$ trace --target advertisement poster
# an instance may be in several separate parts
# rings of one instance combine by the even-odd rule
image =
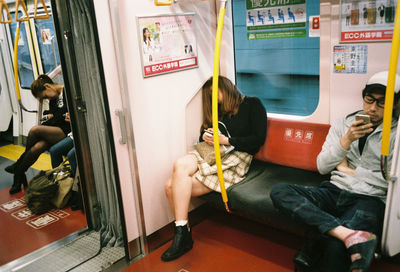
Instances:
[[[198,67],[198,61],[196,37],[195,32],[194,13],[187,13],[185,14],[138,17],[138,24],[141,43],[140,50],[141,50],[143,73],[144,77],[152,76],[167,73]]]
[[[49,38],[50,38],[50,29],[41,29],[41,32],[42,42],[44,45],[49,44],[51,44],[51,42]]]
[[[338,46],[334,46],[333,51],[333,61],[334,73],[343,73],[350,74],[348,73],[357,74],[363,74],[367,72],[367,65],[368,49],[367,45],[342,45]]]
[[[392,39],[395,15],[396,1],[392,0],[361,0],[357,1],[345,0],[341,0],[341,6],[340,4],[341,12],[340,20],[341,30],[341,42],[376,41],[387,41]]]
[[[307,18],[306,13],[306,0],[284,0],[280,1],[276,0],[246,0],[246,24],[247,30],[260,30],[271,29],[292,28],[305,27]]]

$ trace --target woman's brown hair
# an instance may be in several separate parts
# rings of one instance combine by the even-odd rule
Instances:
[[[239,106],[242,102],[244,97],[242,93],[238,89],[229,79],[223,76],[219,76],[218,81],[218,88],[222,93],[223,97],[222,101],[219,105],[219,110],[218,117],[220,120],[224,117],[227,116],[231,117],[237,114]],[[202,88],[202,100],[203,118],[203,122],[200,129],[200,133],[205,129],[210,128],[212,125],[212,76],[204,84]]]
[[[31,86],[31,90],[32,94],[35,98],[37,98],[39,94],[45,90],[47,88],[44,86],[46,83],[50,84],[54,84],[51,78],[48,76],[44,74],[41,74],[36,80],[32,82]]]

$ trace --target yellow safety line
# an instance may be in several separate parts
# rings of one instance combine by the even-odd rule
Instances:
[[[213,74],[212,97],[212,106],[213,128],[214,146],[217,171],[221,192],[223,202],[225,203],[225,208],[229,213],[229,209],[227,204],[228,200],[223,175],[221,163],[220,149],[218,127],[218,87],[219,67],[220,49],[221,45],[222,33],[223,26],[225,13],[225,1],[221,1],[221,5],[219,13],[217,31],[215,44],[214,65]]]
[[[10,160],[15,161],[20,157],[25,150],[25,147],[16,145],[8,145],[0,147],[0,157],[3,157]],[[52,168],[51,165],[51,158],[49,154],[43,153],[39,156],[38,160],[30,167],[39,170],[48,170]]]

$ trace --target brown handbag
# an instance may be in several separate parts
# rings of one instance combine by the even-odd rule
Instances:
[[[204,161],[210,165],[212,165],[216,163],[215,156],[214,145],[209,145],[208,143],[204,142],[200,142],[194,146],[196,150],[204,160]],[[231,145],[220,145],[220,154],[222,159],[225,154],[226,154],[232,151],[235,148]],[[222,124],[226,131],[229,137],[230,137],[230,135],[225,125],[221,122],[218,124]]]
[[[201,142],[197,144],[196,143],[195,148],[196,150],[204,160],[207,164],[211,165],[215,164],[216,160],[215,159],[215,155],[214,146],[209,144],[205,142]],[[221,158],[226,154],[230,152],[233,148],[232,146],[220,145],[220,150]]]

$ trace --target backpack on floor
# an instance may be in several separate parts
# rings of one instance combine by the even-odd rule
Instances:
[[[42,214],[54,208],[53,200],[57,197],[59,188],[59,183],[68,176],[71,171],[70,165],[65,164],[65,161],[57,167],[53,169],[46,171],[42,171],[35,176],[31,181],[28,186],[25,196],[25,201],[29,209],[35,214]]]

